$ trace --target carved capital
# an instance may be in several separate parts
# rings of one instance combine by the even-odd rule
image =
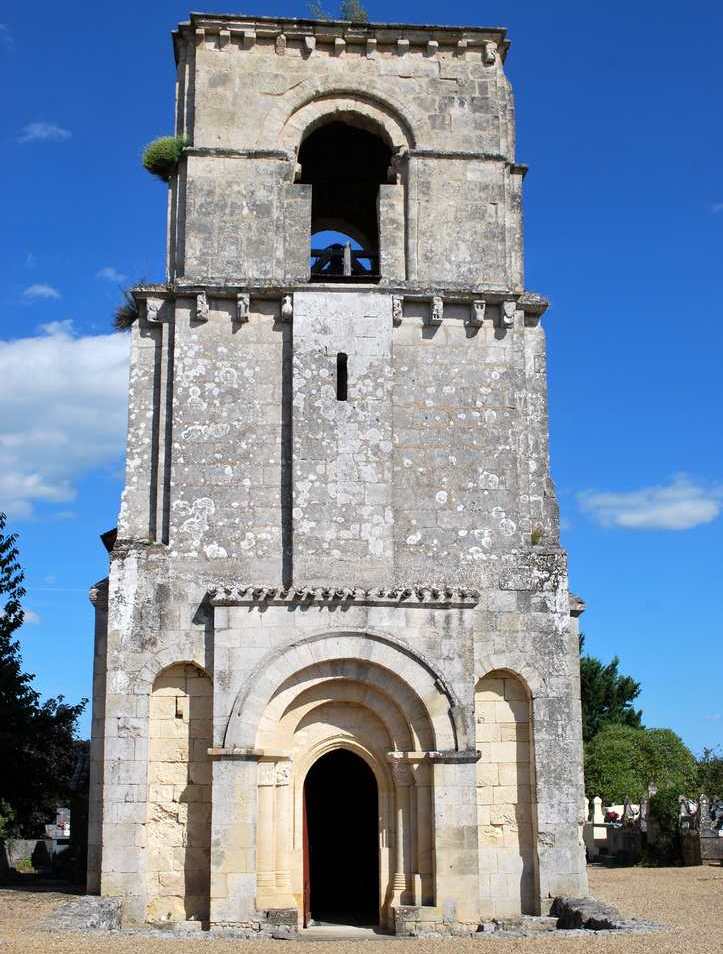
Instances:
[[[291,773],[291,763],[288,761],[282,761],[277,763],[276,762],[275,778],[275,782],[277,786],[289,785]]]
[[[269,761],[259,761],[257,768],[257,784],[260,786],[271,786],[276,784],[276,763]]]

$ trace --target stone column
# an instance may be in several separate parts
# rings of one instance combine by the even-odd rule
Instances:
[[[276,903],[278,907],[286,907],[295,906],[291,891],[290,865],[291,849],[291,798],[290,775],[291,767],[289,761],[281,761],[276,766],[275,779],[276,783],[275,856],[275,885],[278,896]]]
[[[395,871],[392,879],[393,903],[397,905],[409,903],[411,883],[411,838],[410,787],[413,780],[407,763],[392,762],[391,765],[395,788]]]
[[[257,867],[257,908],[270,907],[271,896],[275,893],[276,881],[275,873],[274,828],[276,777],[276,766],[274,762],[258,762],[258,811],[257,824],[258,828],[257,841],[258,848]]]
[[[413,868],[414,872],[414,905],[433,905],[432,865],[431,766],[424,762],[409,763],[414,781],[416,848]]]

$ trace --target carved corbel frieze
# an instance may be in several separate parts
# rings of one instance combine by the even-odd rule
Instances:
[[[206,293],[205,291],[197,294],[196,298],[195,315],[195,320],[204,322],[208,321],[209,311],[209,305]]]
[[[282,322],[291,322],[293,318],[293,294],[286,294],[282,296],[281,304],[280,317]]]
[[[503,301],[500,311],[500,323],[502,328],[510,328],[514,326],[514,319],[517,308],[517,305],[515,301]]]
[[[475,300],[471,303],[468,316],[464,319],[465,327],[478,328],[482,326],[486,316],[486,302],[483,300]]]
[[[444,310],[444,306],[443,299],[439,296],[434,296],[432,299],[429,312],[426,323],[431,326],[437,326],[441,324],[443,320]]]
[[[402,323],[403,315],[403,297],[395,295],[392,298],[392,323],[394,327],[398,326]]]
[[[236,297],[236,307],[235,320],[238,325],[249,321],[250,303],[250,295],[247,293],[238,293]]]
[[[164,303],[164,300],[159,298],[147,298],[145,303],[146,311],[146,320],[150,323],[159,323],[161,320],[159,316],[160,311]]]

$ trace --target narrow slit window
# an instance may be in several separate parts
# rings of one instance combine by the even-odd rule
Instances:
[[[348,394],[348,356],[344,353],[338,353],[337,356],[336,396],[338,401],[346,401]]]

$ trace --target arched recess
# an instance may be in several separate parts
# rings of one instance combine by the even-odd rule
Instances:
[[[532,697],[528,686],[518,674],[506,669],[497,669],[490,672],[478,681],[475,691],[476,743],[481,755],[477,768],[477,794],[480,862],[481,908],[483,916],[512,916],[522,914],[539,914],[538,863],[536,847],[537,813],[532,723]]]
[[[260,140],[274,148],[281,148],[290,152],[297,151],[304,138],[322,123],[336,118],[362,128],[381,133],[393,152],[400,152],[417,147],[419,119],[407,104],[395,101],[386,90],[375,89],[372,83],[364,91],[329,84],[323,85],[316,81],[307,81],[279,101],[268,113],[262,128]]]
[[[426,712],[434,733],[434,749],[463,750],[467,748],[468,735],[465,717],[455,693],[435,667],[419,653],[388,635],[374,632],[326,632],[308,636],[304,639],[273,651],[263,658],[250,675],[236,697],[226,728],[224,740],[224,747],[254,748],[263,713],[273,697],[285,681],[319,663],[343,662],[347,665],[356,667],[357,679],[363,682],[369,664],[375,668],[375,674],[384,669],[386,678],[392,680],[408,694],[412,692]]]
[[[189,663],[175,663],[162,670],[153,681],[149,709],[149,759],[146,837],[147,921],[207,920],[209,916],[211,813],[211,768],[208,751],[212,738],[212,681],[201,668]]]

